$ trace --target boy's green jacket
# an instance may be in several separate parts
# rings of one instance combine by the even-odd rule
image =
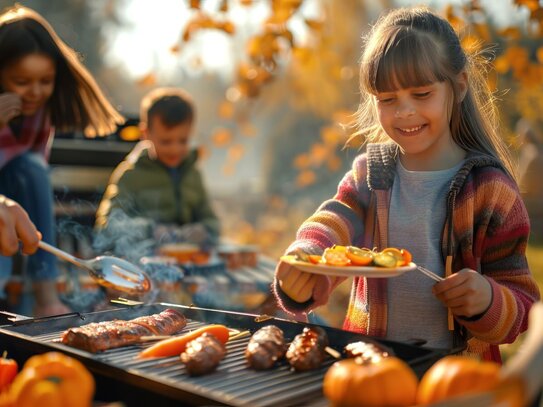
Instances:
[[[97,213],[97,228],[107,227],[108,218],[115,209],[121,209],[129,218],[142,217],[161,224],[173,224],[182,225],[192,223],[202,223],[211,235],[218,236],[219,232],[219,221],[211,207],[201,174],[196,165],[198,154],[196,150],[192,150],[180,165],[178,175],[175,182],[168,168],[158,161],[149,157],[148,150],[137,145],[129,155],[117,167],[112,174],[111,178]]]

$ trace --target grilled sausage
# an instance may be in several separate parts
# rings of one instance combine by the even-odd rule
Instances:
[[[344,351],[348,358],[358,358],[363,362],[367,362],[376,361],[389,356],[388,352],[382,349],[376,345],[370,342],[358,341],[349,344],[345,346]]]
[[[251,338],[246,349],[245,354],[248,363],[253,369],[262,370],[270,368],[275,364],[275,362],[284,356],[287,348],[282,330],[276,326],[272,325],[268,325],[255,332]]]
[[[186,349],[180,356],[183,363],[184,363],[188,373],[193,376],[202,375],[214,371],[220,362],[224,357],[226,353],[226,346],[213,335],[208,333],[205,333],[188,343]]]
[[[141,336],[158,335],[170,335],[179,331],[186,326],[186,319],[184,315],[177,311],[172,309],[166,309],[160,313],[149,316],[140,317],[129,321],[121,320],[106,321],[84,325],[80,327],[67,329],[61,336],[61,342],[67,345],[94,353],[95,352],[128,345],[138,342]]]
[[[292,367],[297,371],[304,371],[319,368],[326,356],[325,349],[328,344],[328,338],[326,333],[321,327],[306,327],[301,334],[297,335],[291,343],[286,353],[286,357]]]

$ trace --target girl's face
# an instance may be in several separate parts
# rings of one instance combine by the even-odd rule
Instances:
[[[450,168],[457,164],[463,157],[463,152],[452,139],[449,124],[453,99],[452,92],[449,85],[444,82],[435,82],[427,86],[402,89],[388,92],[378,93],[375,98],[379,121],[383,129],[392,140],[400,146],[403,151],[402,162],[408,170],[436,170]]]
[[[37,54],[30,54],[5,67],[0,74],[1,84],[4,92],[11,92],[20,96],[22,103],[21,113],[25,116],[29,116],[34,114],[39,109],[45,105],[53,93],[55,80],[56,70],[54,61],[49,57],[43,54],[35,53]]]

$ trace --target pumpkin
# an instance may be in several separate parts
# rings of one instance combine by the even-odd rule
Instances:
[[[32,407],[37,406],[59,407],[78,406],[84,407],[91,405],[95,387],[94,379],[91,374],[82,363],[70,357],[58,352],[49,352],[44,354],[31,357],[25,364],[22,370],[15,378],[5,396],[0,398],[0,406]]]
[[[378,358],[368,362],[364,362],[359,358],[342,360],[334,363],[325,374],[323,386],[324,394],[334,406],[350,407],[359,406],[373,407],[378,406],[393,406],[398,407],[415,405],[418,381],[417,377],[407,363],[395,357],[386,357]]]
[[[444,400],[458,395],[462,395],[490,390],[496,387],[500,380],[500,365],[494,362],[480,361],[469,357],[461,356],[446,356],[434,364],[423,376],[420,383],[417,394],[417,402],[420,404],[427,404]]]

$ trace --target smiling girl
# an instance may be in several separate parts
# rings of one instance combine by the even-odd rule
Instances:
[[[363,137],[370,142],[365,153],[356,158],[351,171],[344,176],[333,199],[326,201],[300,228],[287,253],[299,250],[316,254],[335,244],[361,246],[382,250],[386,247],[401,247],[411,251],[414,262],[432,270],[445,279],[437,284],[421,273],[413,272],[389,279],[354,278],[344,329],[401,341],[422,337],[431,348],[465,349],[466,353],[481,358],[500,361],[499,344],[512,342],[527,326],[527,313],[540,294],[528,268],[525,252],[530,227],[528,217],[517,187],[509,153],[497,131],[492,97],[487,88],[479,60],[463,51],[458,37],[449,23],[426,8],[396,9],[378,20],[368,37],[361,61],[360,74],[362,101],[357,115],[359,130],[355,137]],[[341,278],[304,273],[284,261],[277,265],[274,289],[279,303],[285,310],[302,317],[313,309],[328,302],[331,291],[341,282]]]
[[[61,40],[44,18],[27,7],[15,6],[5,11],[0,17],[0,193],[20,203],[43,236],[44,241],[54,244],[55,238],[52,189],[48,173],[47,159],[55,130],[66,131],[80,130],[91,136],[112,133],[123,119],[106,99],[90,74],[79,61],[78,55]],[[54,256],[39,250],[35,255],[29,257],[28,272],[34,283],[36,304],[35,310],[38,315],[56,314],[68,311],[58,300],[54,283],[58,272]],[[0,256],[0,298],[12,268],[12,258]]]

